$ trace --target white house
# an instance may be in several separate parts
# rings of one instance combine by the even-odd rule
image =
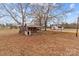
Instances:
[[[61,31],[65,28],[63,26],[51,25],[51,29],[53,30],[60,31]]]

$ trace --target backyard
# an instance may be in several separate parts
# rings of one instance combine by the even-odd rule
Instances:
[[[73,29],[73,32],[69,32],[72,31],[72,29],[67,29],[62,32],[58,32],[54,31],[50,30],[52,31],[47,30],[49,31],[43,31],[36,33],[32,33],[34,34],[30,36],[26,36],[19,34],[18,33],[18,29],[2,29],[4,30],[0,30],[0,55],[9,55],[13,56],[14,55],[18,56],[22,55],[20,56],[25,55],[33,55],[31,56],[35,55],[33,56],[38,55],[44,55],[42,56],[46,55],[44,56],[48,55],[46,56],[50,55],[54,55],[52,56],[57,55],[79,55],[79,37],[76,37],[75,34],[75,30]]]

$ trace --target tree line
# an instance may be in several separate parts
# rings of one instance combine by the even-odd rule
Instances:
[[[11,17],[12,19],[10,20],[14,20],[17,24],[21,26],[20,28],[19,26],[20,31],[23,32],[25,32],[23,30],[25,29],[23,28],[26,22],[27,25],[27,20],[31,18],[32,19],[30,23],[32,23],[36,25],[43,26],[44,26],[45,32],[47,29],[47,25],[49,21],[50,23],[55,21],[53,20],[57,20],[58,23],[61,22],[66,18],[67,14],[73,12],[74,11],[73,7],[72,9],[63,9],[64,5],[65,4],[60,4],[46,3],[16,3],[12,4],[13,3],[9,4],[0,4],[1,8],[3,8],[3,11],[4,9],[6,13],[1,14],[0,18],[7,16]]]

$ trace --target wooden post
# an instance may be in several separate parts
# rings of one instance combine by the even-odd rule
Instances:
[[[79,22],[79,18],[78,16],[76,27],[76,37],[78,37],[78,28]]]

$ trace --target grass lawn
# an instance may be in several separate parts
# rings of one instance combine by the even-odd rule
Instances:
[[[54,55],[52,56],[57,55],[79,55],[79,36],[78,39],[76,36],[75,38],[75,33],[67,32],[66,31],[62,32],[47,31],[43,31],[38,33],[35,33],[31,36],[25,36],[18,34],[18,29],[3,29],[5,30],[0,30],[0,55],[13,55],[11,56],[16,55],[14,56],[21,55],[33,55],[31,56],[36,55],[34,56],[39,55],[43,55],[41,56],[46,55],[44,56],[50,55]]]

